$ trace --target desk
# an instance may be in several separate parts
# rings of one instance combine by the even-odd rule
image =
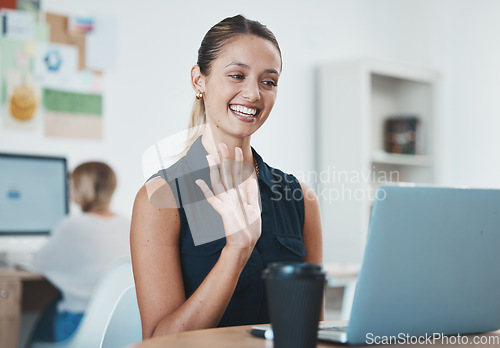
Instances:
[[[251,336],[247,331],[252,326],[240,326],[233,327],[199,330],[149,339],[133,346],[133,348],[161,348],[165,347],[174,348],[208,348],[212,347],[221,348],[273,348],[273,342]],[[490,344],[479,344],[475,345],[471,343],[463,346],[470,347],[476,346],[484,348],[493,347],[497,348],[500,337],[500,330],[493,333],[477,335],[475,337],[485,337],[485,339],[491,337],[490,341],[494,341]],[[340,347],[345,348],[346,345],[318,342],[317,348]],[[375,347],[412,347],[419,346],[414,344],[386,345],[380,344]],[[435,343],[432,347],[440,347],[455,348],[461,346],[457,344],[441,344]],[[471,342],[474,337],[472,335],[468,337]],[[373,347],[373,345],[366,347]]]
[[[42,275],[21,270],[11,267],[2,267],[0,270],[0,347],[5,348],[17,348],[19,336],[22,312],[31,312],[42,311],[54,297],[58,292]]]

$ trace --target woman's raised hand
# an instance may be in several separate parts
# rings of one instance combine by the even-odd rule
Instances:
[[[261,212],[259,202],[259,192],[257,180],[254,175],[245,175],[242,148],[235,148],[235,160],[230,162],[228,147],[224,144],[219,144],[219,149],[221,156],[220,172],[215,158],[211,155],[207,155],[207,159],[210,169],[210,176],[213,192],[204,181],[200,179],[196,180],[196,184],[199,186],[208,202],[222,217],[226,238],[226,248],[244,249],[248,249],[252,250],[260,236],[261,232]]]

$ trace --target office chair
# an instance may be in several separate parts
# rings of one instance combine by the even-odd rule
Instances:
[[[142,340],[142,332],[141,321],[136,294],[135,285],[132,285],[123,292],[118,300],[108,321],[105,330],[100,348],[119,348],[139,342]]]
[[[66,340],[62,342],[53,343],[43,342],[33,342],[30,348],[71,348],[94,347],[99,347],[109,318],[112,313],[116,303],[124,290],[134,284],[131,260],[129,256],[115,262],[109,267],[100,279],[92,294],[81,322],[74,334]]]

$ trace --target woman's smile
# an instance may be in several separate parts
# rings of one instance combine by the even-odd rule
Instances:
[[[260,111],[259,109],[250,107],[239,104],[230,104],[229,107],[230,110],[235,117],[241,121],[250,123],[255,122]]]

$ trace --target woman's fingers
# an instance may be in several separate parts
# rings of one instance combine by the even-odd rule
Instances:
[[[238,148],[235,148],[235,160],[233,164],[233,171],[232,173],[235,186],[241,194],[243,202],[246,202],[246,194],[243,189],[242,185],[243,181],[242,179],[243,159],[243,153],[241,149],[241,148],[236,147]]]
[[[226,190],[226,191],[232,189],[233,187],[233,179],[232,175],[231,168],[234,165],[230,162],[229,153],[229,152],[226,144],[222,143],[219,144],[219,149],[221,156],[221,174],[222,182]]]
[[[221,181],[217,163],[213,155],[207,155],[206,157],[208,162],[210,174],[210,178],[212,186],[213,192],[216,195],[222,194],[226,191]]]
[[[247,201],[249,205],[253,207],[256,211],[260,211],[259,194],[258,184],[257,180],[252,177],[248,179],[249,183],[246,194],[247,196]]]
[[[213,206],[214,202],[215,203],[216,198],[213,193],[205,182],[204,180],[200,179],[196,180],[195,183],[199,186],[208,202]]]
[[[232,175],[233,175],[233,179],[236,187],[237,187],[243,182],[242,178],[243,162],[243,153],[241,149],[241,148],[236,147],[235,150],[235,158]]]
[[[196,183],[202,190],[207,200],[212,199],[212,203],[216,203],[213,198],[224,201],[229,198],[225,194],[234,189],[233,193],[237,193],[237,198],[239,205],[243,204],[243,211],[245,210],[244,206],[248,205],[256,210],[260,210],[259,197],[259,190],[257,180],[251,176],[243,178],[247,171],[244,167],[250,165],[244,162],[242,149],[237,147],[234,149],[234,161],[230,161],[228,146],[222,143],[218,145],[220,153],[221,164],[220,169],[213,155],[206,155],[209,166],[212,191],[203,180],[197,180]]]

